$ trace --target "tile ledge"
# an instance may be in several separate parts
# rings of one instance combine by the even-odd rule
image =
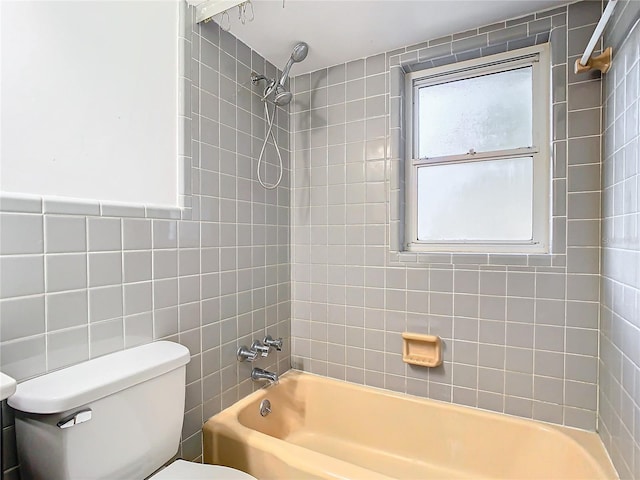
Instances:
[[[413,252],[388,250],[387,261],[389,266],[401,265],[409,267],[415,266],[422,267],[433,265],[441,266],[446,265],[452,266],[459,265],[491,267],[509,267],[514,268],[519,267],[528,269],[533,268],[564,268],[566,264],[566,254],[540,253],[523,254],[513,253],[490,253],[484,254],[480,253],[424,252]]]
[[[25,213],[81,215],[104,217],[115,217],[163,219],[178,219],[191,217],[191,208],[187,207],[145,204],[141,204],[130,202],[103,201],[68,197],[46,196],[9,192],[0,192],[0,212],[13,213]]]

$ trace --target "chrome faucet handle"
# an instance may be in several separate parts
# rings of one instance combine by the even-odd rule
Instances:
[[[272,335],[268,335],[264,338],[263,343],[269,347],[273,347],[274,349],[278,351],[282,351],[283,341],[281,337],[277,339],[274,339],[270,336]]]
[[[270,351],[270,347],[266,345],[263,345],[259,340],[255,340],[252,344],[251,346],[251,350],[253,350],[260,354],[262,357],[266,357],[269,355]]]
[[[237,357],[238,361],[243,362],[247,361],[254,362],[257,358],[258,352],[254,349],[250,349],[244,345],[238,349],[237,353]]]

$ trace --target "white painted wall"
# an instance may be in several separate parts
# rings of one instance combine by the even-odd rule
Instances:
[[[177,206],[177,81],[178,3],[174,1],[2,1],[0,5],[1,27],[0,148],[0,191]]]

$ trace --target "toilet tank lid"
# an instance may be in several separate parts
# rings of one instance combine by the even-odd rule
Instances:
[[[190,354],[187,348],[179,344],[167,341],[158,341],[100,357],[37,377],[18,384],[16,392],[8,398],[9,405],[15,409],[25,412],[41,414],[61,413],[84,405],[174,370],[190,362]]]

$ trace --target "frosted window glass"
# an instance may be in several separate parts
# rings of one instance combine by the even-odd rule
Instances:
[[[418,167],[418,240],[425,241],[526,241],[532,238],[533,157],[520,158]]]
[[[449,155],[464,154],[473,149],[477,152],[502,150],[532,146],[532,66],[513,70],[419,88],[419,158],[430,158]]]

